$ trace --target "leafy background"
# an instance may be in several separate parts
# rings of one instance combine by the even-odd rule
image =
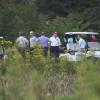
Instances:
[[[46,32],[48,36],[50,36],[52,31],[58,31],[60,34],[60,36],[63,36],[64,32],[69,31],[93,31],[100,32],[100,11],[100,1],[98,0],[69,0],[71,1],[67,0],[32,0],[1,0],[0,3],[0,34],[7,38],[7,39],[14,40],[18,36],[18,32],[20,31],[24,31],[28,38],[29,36],[29,31],[31,30],[35,31],[36,34],[42,32],[40,31],[44,31]]]

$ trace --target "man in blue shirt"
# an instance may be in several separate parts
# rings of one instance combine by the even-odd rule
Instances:
[[[46,33],[42,32],[40,38],[39,36],[38,41],[43,48],[44,56],[47,57],[48,53],[49,40],[49,38],[45,36],[45,34]]]

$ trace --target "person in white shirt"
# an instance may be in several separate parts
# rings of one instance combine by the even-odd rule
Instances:
[[[25,54],[27,46],[28,48],[29,41],[27,40],[28,39],[23,36],[23,32],[19,32],[19,36],[16,40],[16,45],[19,52],[21,54],[24,59],[26,55]]]
[[[78,35],[77,37],[79,45],[81,49],[85,49],[86,47],[86,41],[80,36],[82,35]]]
[[[50,40],[50,55],[56,58],[60,58],[59,57],[59,49],[61,45],[61,42],[59,37],[57,36],[58,32],[54,32],[51,34],[54,34],[50,37],[49,42]],[[58,59],[54,59],[56,60]]]
[[[32,31],[30,31],[30,50],[32,51],[33,50],[35,46],[38,41],[38,39],[35,35],[34,37],[34,32]]]

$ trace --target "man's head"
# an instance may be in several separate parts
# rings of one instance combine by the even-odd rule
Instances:
[[[76,38],[77,38],[78,41],[81,37],[82,36],[78,34]]]
[[[57,37],[58,33],[59,32],[54,32],[51,34],[55,37]]]
[[[30,31],[30,36],[33,36],[34,34],[34,32],[32,31]]]
[[[41,35],[45,35],[45,32],[41,32]]]
[[[24,33],[21,31],[20,33],[19,31],[19,36],[23,36]]]
[[[91,38],[94,39],[97,37],[94,35],[92,35]]]

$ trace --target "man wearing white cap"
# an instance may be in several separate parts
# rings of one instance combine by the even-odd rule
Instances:
[[[33,31],[30,31],[30,50],[32,51],[33,50],[35,46],[38,41],[37,37],[35,36]]]

